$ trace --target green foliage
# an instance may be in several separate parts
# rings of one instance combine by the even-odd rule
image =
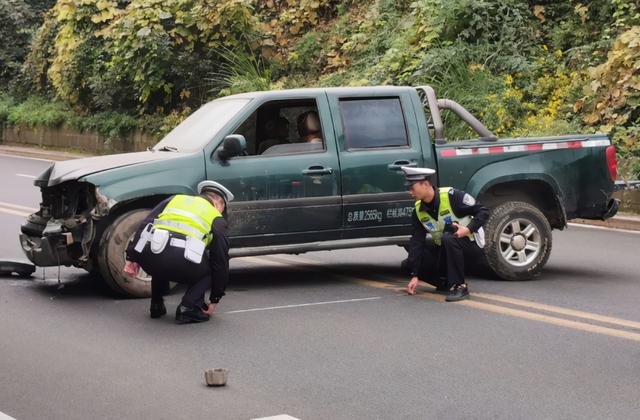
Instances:
[[[326,33],[322,33],[317,31],[310,31],[301,37],[294,47],[290,51],[288,55],[288,60],[289,68],[292,72],[305,73],[309,75],[313,75],[317,77],[321,69],[320,64],[323,57],[322,53],[323,47],[326,42],[328,37]]]
[[[7,119],[10,112],[11,107],[13,106],[13,102],[12,98],[4,94],[0,94],[0,125],[4,123]]]
[[[584,108],[585,113],[584,122],[589,125],[598,126],[601,131],[609,132],[618,127],[614,138],[622,153],[640,154],[640,26],[634,26],[620,35],[615,42],[609,54],[606,62],[590,70],[589,74],[591,81],[585,89],[585,97],[577,103],[577,109]]]
[[[281,51],[288,49],[292,44],[296,37],[322,22],[333,16],[335,12],[335,8],[338,1],[332,0],[302,0],[298,1],[286,0],[268,0],[258,2],[257,9],[265,26],[266,32],[272,35],[274,39],[274,45]]]
[[[625,29],[635,25],[640,25],[640,5],[634,0],[611,0],[611,4],[613,8],[612,16],[614,21],[612,26],[616,29]]]
[[[35,96],[29,98],[24,102],[9,108],[7,119],[8,124],[32,127],[42,126],[53,127],[60,126],[67,121],[75,117],[73,113],[64,105],[58,102],[50,101],[44,98]]]
[[[29,34],[22,29],[32,13],[28,6],[24,1],[16,0],[2,0],[0,3],[0,36],[3,40],[0,49],[0,83],[5,84],[12,79],[19,70],[20,64],[24,57],[29,38]]]
[[[0,38],[2,41],[0,44],[0,84],[5,86],[18,75],[23,62],[29,50],[29,45],[33,34],[42,20],[42,13],[52,6],[53,0],[40,1],[32,0],[0,0]]]
[[[111,58],[107,66],[107,73],[112,79],[132,86],[141,110],[154,110],[174,107],[178,101],[190,98],[194,94],[200,100],[207,90],[202,82],[203,76],[216,67],[215,51],[224,48],[242,48],[246,39],[253,39],[257,22],[248,2],[239,0],[212,2],[201,0],[157,0],[152,7],[143,7],[144,0],[134,0],[124,9],[104,9],[105,20],[112,19],[111,23],[99,33],[108,43]]]
[[[63,103],[38,96],[31,96],[23,102],[16,104],[9,96],[3,95],[0,99],[0,122],[6,122],[12,125],[30,127],[59,127],[65,125],[82,131],[90,130],[99,134],[107,140],[125,137],[140,125],[138,118],[125,114],[114,112],[106,112],[83,117],[79,116]]]
[[[622,159],[636,159],[640,142],[640,69],[640,4],[635,0],[378,0],[374,2],[363,0],[57,0],[34,36],[33,24],[55,0],[0,0],[0,33],[12,40],[0,49],[0,64],[13,63],[0,68],[13,76],[13,102],[23,102],[28,93],[56,97],[76,113],[90,117],[69,117],[63,123],[98,130],[105,136],[121,135],[136,126],[156,136],[164,135],[193,110],[216,95],[284,87],[433,84],[440,97],[448,97],[465,106],[499,136],[553,135],[574,132],[611,131]],[[463,139],[476,136],[451,113],[444,113],[447,138]],[[9,118],[18,106],[5,97],[0,98],[0,118]],[[31,38],[30,52],[26,59],[24,53]],[[14,77],[21,64],[21,74]]]
[[[50,80],[47,75],[50,65],[50,53],[53,49],[57,31],[58,31],[58,23],[53,17],[53,12],[49,11],[45,16],[42,24],[35,34],[32,40],[30,52],[22,65],[21,72],[14,81],[13,86],[13,94],[24,99],[35,92],[41,95],[45,95],[53,90]]]
[[[635,160],[631,166],[630,171],[629,170],[630,177],[628,178],[636,180],[640,178],[640,160]]]
[[[220,52],[220,56],[224,63],[218,71],[211,74],[212,77],[208,79],[212,84],[212,90],[217,92],[219,96],[223,96],[238,93],[267,90],[271,89],[271,70],[266,66],[262,60],[252,55],[241,54],[225,48]]]
[[[167,134],[181,122],[190,115],[194,111],[188,107],[180,111],[175,110],[167,115],[156,114],[150,115],[144,115],[139,118],[139,128],[143,130],[145,133],[150,134],[153,138],[160,139]]]
[[[618,128],[614,132],[613,137],[613,141],[616,146],[618,154],[619,155],[624,158],[635,156],[640,158],[640,122],[636,122],[633,126]]]
[[[45,74],[57,96],[78,110],[94,112],[120,110],[145,112],[150,113],[168,111],[186,103],[200,104],[208,98],[208,90],[202,76],[217,68],[216,50],[223,47],[239,49],[260,40],[256,30],[257,21],[250,3],[244,0],[229,0],[214,2],[203,0],[132,0],[127,2],[102,0],[58,0],[41,31],[40,37],[52,43],[42,42],[34,47],[28,60],[35,65],[24,70],[23,79],[36,86],[43,86],[41,75]]]
[[[106,112],[104,113],[100,113],[81,119],[81,121],[76,123],[77,127],[83,130],[90,130],[98,133],[107,140],[122,138],[126,137],[130,133],[140,125],[138,119],[126,114],[114,112]]]

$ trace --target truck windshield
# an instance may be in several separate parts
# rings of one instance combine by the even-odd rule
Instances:
[[[202,150],[207,143],[211,141],[218,131],[250,101],[250,99],[219,99],[208,103],[203,106],[177,126],[152,148],[156,151],[171,151],[190,152]]]

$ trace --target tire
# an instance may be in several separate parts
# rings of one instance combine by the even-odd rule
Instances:
[[[122,272],[125,262],[125,252],[128,244],[142,221],[149,213],[150,209],[136,209],[123,214],[106,228],[101,238],[97,258],[100,274],[106,285],[117,294],[125,297],[140,298],[151,296],[151,278],[142,269],[136,278],[127,277]]]
[[[528,203],[524,202],[513,201],[500,204],[493,211],[485,227],[486,239],[485,252],[489,266],[499,277],[505,280],[529,280],[540,274],[550,255],[552,247],[552,236],[550,224],[540,210]]]

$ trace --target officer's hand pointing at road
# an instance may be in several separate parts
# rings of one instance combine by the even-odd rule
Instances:
[[[413,295],[415,294],[415,290],[418,284],[418,277],[413,277],[410,281],[407,288],[407,291],[409,295]]]
[[[207,307],[207,310],[204,310],[203,308],[203,312],[210,316],[211,315],[212,315],[216,308],[217,304],[210,303]]]

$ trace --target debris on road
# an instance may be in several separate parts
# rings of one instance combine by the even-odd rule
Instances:
[[[19,260],[9,259],[4,260],[0,260],[0,277],[12,277],[14,274],[22,278],[30,278],[35,271],[35,266],[31,263]]]
[[[225,386],[228,378],[228,370],[223,368],[217,368],[205,370],[205,378],[207,386]]]

